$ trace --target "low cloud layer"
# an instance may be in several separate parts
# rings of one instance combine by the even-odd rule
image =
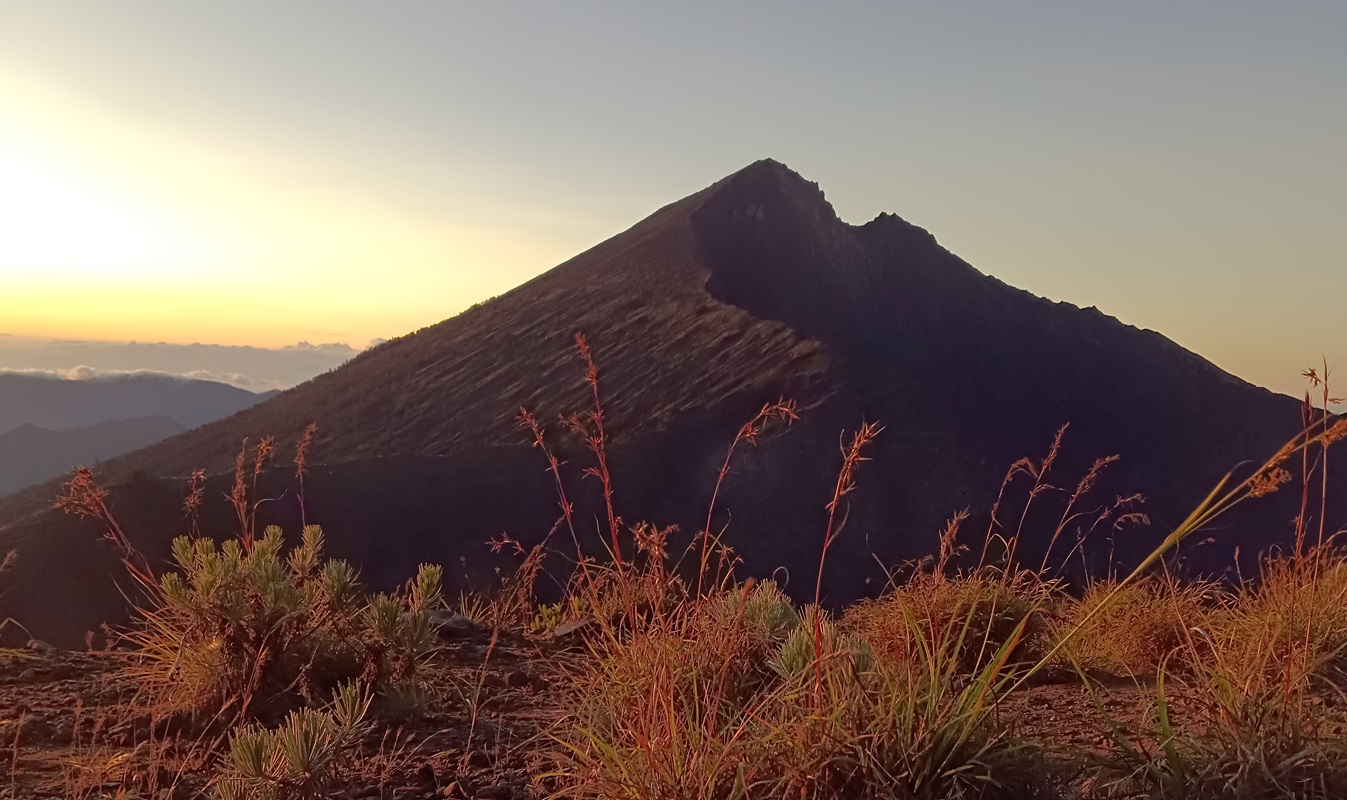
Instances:
[[[195,370],[184,373],[174,373],[157,370],[140,369],[134,370],[102,370],[86,365],[80,365],[66,369],[59,368],[51,369],[34,368],[20,369],[0,369],[0,374],[17,374],[38,376],[58,380],[85,381],[115,380],[119,378],[154,377],[176,380],[197,380],[223,383],[256,392],[288,388],[275,381],[258,381],[245,374],[233,372],[217,372],[206,370]]]
[[[186,345],[160,343],[47,340],[7,335],[0,339],[0,371],[42,375],[65,380],[98,380],[130,375],[158,375],[175,378],[217,381],[257,392],[290,388],[317,375],[337,367],[358,353],[356,349],[341,343],[313,344],[306,341],[279,348],[258,348],[195,343]]]

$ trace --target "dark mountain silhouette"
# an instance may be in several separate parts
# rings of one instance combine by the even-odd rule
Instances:
[[[788,396],[801,404],[801,422],[739,453],[717,503],[716,520],[743,561],[741,574],[778,574],[797,595],[811,594],[843,432],[871,419],[886,425],[859,474],[844,533],[830,554],[823,587],[831,604],[879,591],[887,565],[931,553],[942,522],[960,508],[984,513],[964,525],[975,551],[1007,466],[1021,456],[1041,457],[1059,426],[1072,423],[1051,482],[1070,487],[1096,456],[1119,454],[1088,502],[1091,510],[1133,492],[1145,493],[1153,526],[1111,540],[1108,525],[1075,557],[1096,571],[1151,547],[1235,464],[1272,453],[1300,427],[1299,403],[1240,380],[1156,333],[1130,327],[1097,311],[1044,300],[987,277],[944,249],[923,229],[887,214],[859,227],[840,222],[818,187],[774,161],[762,161],[659,211],[624,232],[493,301],[361,354],[342,367],[248,410],[104,465],[115,511],[157,564],[183,523],[179,478],[197,467],[227,473],[243,438],[273,435],[290,446],[311,421],[320,427],[304,492],[309,519],[324,524],[334,553],[355,560],[373,585],[392,586],[424,559],[446,563],[449,577],[488,583],[501,562],[484,545],[504,530],[526,544],[540,540],[556,517],[556,499],[543,461],[513,419],[522,404],[546,421],[586,406],[587,392],[571,341],[584,331],[598,359],[620,514],[627,520],[679,524],[684,540],[703,524],[717,470],[736,431],[765,402]],[[48,511],[55,485],[0,500],[0,547],[18,547],[19,558],[0,608],[46,637],[70,639],[122,610],[112,555],[94,544],[98,529]],[[1296,500],[1283,491],[1250,508],[1208,543],[1185,554],[1197,567],[1221,569],[1238,546],[1246,556],[1285,539]],[[601,512],[597,484],[580,476],[586,455],[550,425],[568,463],[568,488],[587,530]],[[279,468],[263,480],[263,520],[299,527],[293,469]],[[1026,519],[1024,554],[1041,556],[1061,506]],[[204,529],[228,535],[231,511],[218,499],[204,511]],[[228,490],[223,476],[206,493],[214,501]]]
[[[171,418],[188,429],[222,418],[251,406],[273,393],[261,395],[218,382],[185,379],[150,373],[143,373],[93,378],[86,380],[69,380],[33,374],[0,372],[0,434],[26,424],[57,431],[91,425],[110,420],[159,416]]]
[[[124,420],[108,420],[94,425],[60,431],[52,431],[32,425],[23,425],[0,436],[0,495],[66,474],[78,466],[91,464],[141,448],[187,430],[185,426],[168,417],[153,416]]]

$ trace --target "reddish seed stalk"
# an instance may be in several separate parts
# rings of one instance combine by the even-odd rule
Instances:
[[[740,428],[728,449],[724,460],[719,470],[708,507],[705,526],[702,532],[701,550],[699,564],[697,597],[701,596],[704,589],[704,580],[709,557],[712,519],[719,492],[729,471],[732,457],[738,445],[742,442],[756,444],[757,437],[771,419],[779,419],[789,424],[798,419],[795,402],[782,399],[774,403],[765,405],[754,418]],[[718,573],[717,583],[720,577]]]
[[[229,497],[239,521],[240,537],[245,552],[251,551],[255,541],[256,505],[250,502],[250,497],[256,498],[258,479],[274,451],[275,441],[273,437],[265,437],[259,441],[255,449],[251,470],[246,467],[248,438],[244,439],[235,460],[234,484]]]
[[[235,470],[233,487],[230,496],[230,500],[238,519],[240,535],[245,551],[250,550],[252,542],[249,533],[247,506],[247,489],[245,479],[245,471],[246,453],[249,439],[243,438],[239,452],[235,459]]]
[[[577,350],[586,367],[586,375],[585,379],[591,390],[593,398],[593,407],[589,417],[595,431],[585,437],[591,451],[596,458],[597,468],[590,472],[601,480],[615,564],[620,572],[624,567],[620,547],[620,520],[614,512],[612,482],[607,460],[606,447],[607,440],[603,422],[603,412],[598,383],[598,374],[597,367],[583,333],[576,332],[575,341]]]
[[[1327,467],[1328,451],[1334,440],[1329,433],[1331,418],[1329,409],[1332,404],[1341,400],[1332,396],[1329,387],[1330,372],[1325,358],[1321,375],[1312,367],[1303,373],[1313,387],[1321,390],[1322,409],[1317,414],[1310,401],[1310,393],[1306,393],[1304,404],[1305,424],[1307,430],[1317,423],[1314,418],[1318,415],[1322,432],[1319,437],[1321,450],[1318,466],[1321,471],[1321,504],[1317,543],[1309,563],[1310,580],[1316,589],[1321,576],[1321,566],[1324,561],[1323,549],[1327,511],[1328,481]],[[1303,552],[1304,525],[1308,508],[1310,471],[1308,464],[1308,446],[1302,453],[1302,498],[1301,513],[1297,520],[1297,534],[1296,568],[1299,572],[1305,566]],[[1309,657],[1317,604],[1311,600],[1302,651],[1305,658]]]
[[[122,562],[132,577],[145,591],[153,593],[159,589],[159,585],[145,559],[134,546],[112,513],[107,503],[109,492],[95,482],[92,470],[86,467],[79,467],[66,485],[62,494],[56,501],[56,507],[80,517],[95,519],[105,526],[104,538],[112,542],[119,550]]]
[[[839,522],[838,511],[844,497],[855,488],[853,476],[856,468],[863,461],[870,460],[862,455],[862,450],[884,429],[876,424],[867,422],[862,424],[853,437],[850,446],[841,448],[844,457],[842,466],[838,474],[833,495],[827,506],[828,517],[823,546],[819,561],[814,601],[814,657],[816,668],[815,701],[821,708],[823,676],[822,649],[822,629],[821,590],[824,568],[828,551],[845,526],[846,513]]]
[[[587,420],[578,414],[563,418],[563,422],[582,439],[596,460],[596,466],[585,469],[584,474],[598,478],[602,484],[611,548],[617,576],[624,586],[628,577],[621,551],[620,532],[621,519],[616,515],[613,503],[613,487],[606,449],[607,437],[603,419],[603,413],[596,362],[583,334],[577,333],[575,339],[577,350],[586,368],[585,380],[591,390],[593,405]],[[573,518],[573,506],[566,495],[560,472],[560,462],[546,444],[542,427],[531,412],[522,407],[518,417],[522,427],[530,431],[534,439],[533,445],[543,451],[555,482],[563,518],[571,535],[586,587],[589,592],[596,614],[599,609],[596,587],[589,573],[587,560],[580,545]],[[635,609],[630,592],[623,592],[627,595],[629,619],[635,620]]]
[[[314,423],[310,423],[306,428],[297,446],[294,462],[296,469],[296,477],[298,481],[298,498],[302,527],[307,527],[307,522],[305,498],[305,477],[307,470],[307,457],[318,426]]]
[[[1035,498],[1040,494],[1055,488],[1045,482],[1045,478],[1051,470],[1060,452],[1063,437],[1070,423],[1066,423],[1061,426],[1056,433],[1048,453],[1034,474],[1035,483],[1022,510],[1015,534],[1009,542],[1006,559],[1007,575],[1010,571],[1027,516]]]
[[[545,441],[544,430],[535,417],[528,409],[521,407],[517,418],[521,426],[533,435],[533,445],[543,453],[548,463],[548,470],[553,477],[561,513],[572,539],[578,562],[587,579],[588,575],[587,560],[582,550],[575,527],[573,517],[573,508],[565,490],[560,471],[560,462]]]
[[[1040,567],[1040,574],[1046,572],[1051,553],[1062,533],[1075,520],[1087,512],[1075,512],[1075,507],[1079,500],[1093,489],[1104,469],[1121,458],[1117,455],[1097,458],[1085,475],[1078,483],[1065,508],[1051,536]]]
[[[1007,471],[1002,482],[995,501],[992,506],[989,518],[989,522],[978,564],[982,566],[986,565],[990,545],[999,523],[997,516],[1005,494],[1006,490],[1018,474],[1029,471],[1026,466],[1032,467],[1026,459],[1022,459],[1012,464]]]
[[[184,510],[189,522],[189,534],[195,538],[200,535],[199,517],[201,504],[204,498],[205,470],[199,469],[194,471],[189,478],[186,497],[184,503]]]
[[[1327,508],[1328,485],[1328,473],[1327,469],[1328,453],[1331,442],[1326,440],[1322,444],[1321,469],[1321,511],[1318,535],[1318,544],[1321,548],[1325,540]],[[1332,405],[1343,402],[1342,398],[1332,397],[1330,390],[1330,371],[1325,357],[1322,364],[1323,372],[1319,382],[1322,390],[1323,416],[1323,424],[1326,430],[1329,426],[1330,414],[1329,410]]]
[[[274,451],[275,441],[274,437],[267,436],[260,440],[254,454],[254,461],[251,480],[252,487],[251,496],[255,502],[249,509],[249,516],[248,535],[250,543],[255,540],[256,527],[257,493],[257,484],[260,475]]]

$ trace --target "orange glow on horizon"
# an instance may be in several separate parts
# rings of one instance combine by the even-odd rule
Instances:
[[[0,332],[21,336],[109,341],[201,342],[272,347],[308,342],[343,342],[359,349],[373,339],[396,337],[449,317],[480,299],[504,291],[572,254],[567,245],[517,241],[504,232],[456,227],[362,195],[322,190],[227,149],[179,138],[0,72],[0,218],[10,223],[0,243]]]

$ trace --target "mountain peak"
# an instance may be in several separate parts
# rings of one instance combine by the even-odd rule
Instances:
[[[751,223],[774,225],[782,220],[793,224],[806,219],[815,224],[832,224],[840,221],[818,184],[808,180],[782,163],[769,158],[757,161],[722,180],[713,196],[719,199],[718,207],[727,210],[732,217]]]

